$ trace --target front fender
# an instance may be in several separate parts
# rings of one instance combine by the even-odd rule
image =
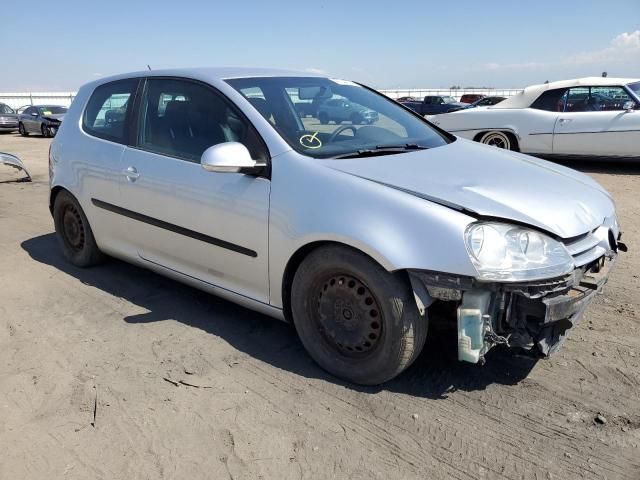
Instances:
[[[356,248],[372,258],[388,271],[411,269],[433,270],[471,276],[477,274],[468,256],[464,243],[464,230],[475,219],[461,212],[386,186],[326,167],[326,163],[340,160],[317,160],[291,152],[273,159],[269,238],[270,303],[282,308],[282,283],[288,263],[293,256],[307,245],[317,242],[336,242]]]

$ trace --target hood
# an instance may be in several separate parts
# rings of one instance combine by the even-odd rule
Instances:
[[[62,121],[65,115],[66,114],[53,114],[49,115],[43,116],[44,119]]]
[[[481,217],[493,217],[531,225],[562,238],[571,238],[585,233],[601,225],[606,217],[613,215],[615,207],[610,196],[598,183],[582,173],[542,160],[460,139],[450,144],[432,149],[394,155],[340,160],[326,160],[328,167],[372,181]]]

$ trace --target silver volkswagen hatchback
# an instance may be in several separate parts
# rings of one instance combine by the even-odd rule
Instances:
[[[50,149],[50,206],[63,255],[76,266],[89,267],[111,255],[156,271],[271,316],[293,322],[304,346],[320,366],[337,376],[360,384],[379,384],[396,376],[416,359],[424,345],[431,311],[445,312],[458,333],[458,357],[463,361],[482,363],[488,350],[497,343],[545,356],[555,351],[603,284],[622,245],[612,197],[591,178],[556,164],[453,137],[376,91],[354,82],[303,73],[240,69],[188,69],[132,73],[104,79],[82,86]],[[333,99],[343,99],[377,113],[376,124],[327,124],[317,118],[317,106]]]

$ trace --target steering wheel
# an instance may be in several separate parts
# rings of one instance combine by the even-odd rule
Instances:
[[[339,135],[346,130],[352,130],[355,137],[358,129],[355,126],[351,125],[343,125],[336,129],[329,137],[327,141],[329,143],[334,142],[338,135]]]

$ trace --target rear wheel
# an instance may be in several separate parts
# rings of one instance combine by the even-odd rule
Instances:
[[[88,267],[100,263],[104,257],[97,245],[88,221],[82,209],[76,199],[68,191],[62,191],[56,196],[53,213],[56,235],[65,257],[69,262],[78,267]]]
[[[362,253],[344,246],[329,246],[316,249],[302,262],[294,277],[291,302],[294,323],[303,344],[311,356],[322,368],[339,377],[358,384],[376,385],[392,379],[409,366],[418,355],[425,342],[427,330],[427,319],[420,316],[406,278],[401,274],[391,274]]]
[[[24,124],[21,122],[20,121],[18,129],[21,136],[25,137],[29,135],[29,134],[26,130]]]
[[[516,140],[513,135],[507,132],[499,131],[490,131],[481,135],[479,141],[484,144],[508,150],[517,150],[517,144]]]

